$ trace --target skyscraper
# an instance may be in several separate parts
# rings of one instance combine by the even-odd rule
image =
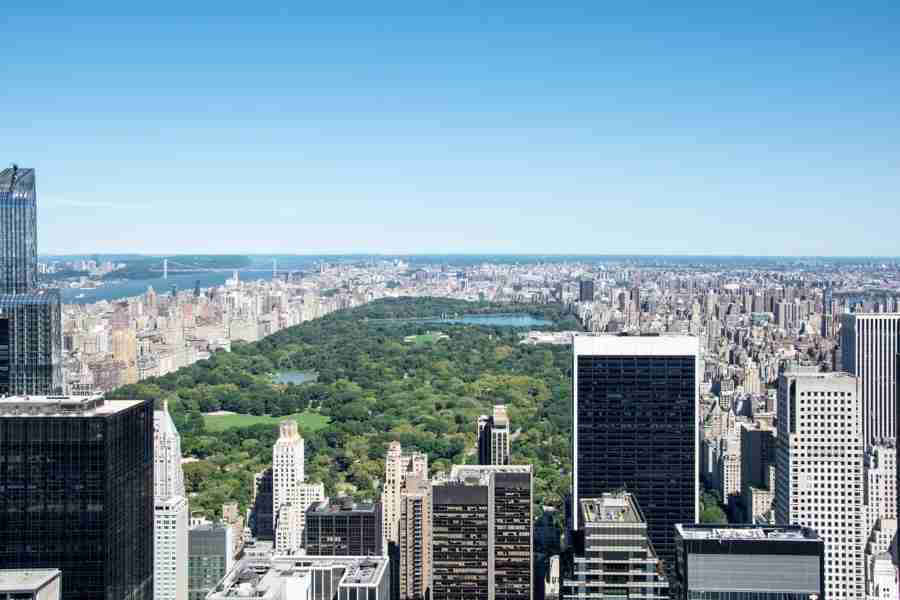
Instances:
[[[380,504],[358,504],[348,497],[343,497],[332,502],[327,499],[309,507],[306,512],[306,523],[304,529],[303,546],[308,555],[329,556],[381,556],[383,552],[383,533],[381,521],[382,513]]]
[[[273,469],[269,467],[263,471],[255,474],[248,520],[253,537],[259,540],[274,541],[274,526],[276,520],[273,509]]]
[[[63,384],[62,367],[61,301],[58,290],[36,290],[14,294],[0,294],[0,395],[44,395],[61,393]]]
[[[573,495],[571,507],[574,529],[580,529],[579,498],[597,498],[609,492],[623,489],[633,494],[644,513],[653,547],[668,569],[672,569],[674,558],[674,524],[695,523],[699,515],[698,359],[699,345],[697,338],[686,336],[602,336],[575,336],[573,343],[573,409],[574,421],[573,444]]]
[[[781,374],[778,390],[778,421],[775,508],[776,522],[781,525],[799,525],[815,529],[825,542],[825,597],[830,600],[861,599],[864,592],[863,538],[864,518],[863,493],[863,449],[860,408],[856,378],[845,373],[820,373],[808,368]]]
[[[825,591],[824,541],[813,529],[796,526],[707,525],[680,525],[676,525],[677,577],[672,583],[672,600],[733,600],[739,598],[745,600],[809,600],[813,598],[822,598]]]
[[[563,580],[563,599],[618,598],[641,598],[647,600],[669,600],[669,583],[649,541],[645,519],[633,496],[626,492],[604,494],[601,498],[581,498],[580,505],[582,529],[576,534],[572,569]]]
[[[206,522],[190,527],[189,534],[188,571],[189,575],[189,600],[203,600],[230,571],[234,565],[233,552],[233,533],[231,527],[220,523],[216,524]]]
[[[181,454],[180,436],[168,411],[167,403],[164,401],[162,410],[155,410],[153,414],[154,482],[154,600],[188,600],[188,539],[189,509],[184,487]]]
[[[106,401],[100,397],[34,397],[0,399],[0,491],[0,545],[0,564],[5,568],[59,568],[62,573],[62,598],[66,600],[151,599],[153,591],[153,471],[152,404],[146,401]]]
[[[590,279],[582,279],[579,283],[579,302],[593,302],[594,298],[594,281]]]
[[[401,496],[399,535],[399,556],[397,573],[398,578],[399,596],[401,600],[423,600],[430,597],[431,571],[431,549],[432,545],[431,526],[431,486],[429,480],[420,476],[411,476],[406,478]]]
[[[427,455],[418,452],[404,453],[400,441],[393,441],[389,446],[385,459],[385,479],[382,494],[383,525],[385,541],[389,543],[396,543],[398,539],[398,530],[400,518],[401,494],[406,477],[413,476],[428,477],[428,462]]]
[[[164,498],[157,498],[154,507],[154,561],[153,600],[188,600],[188,526],[189,516],[187,499],[183,496],[172,495]]]
[[[15,165],[0,172],[0,294],[23,294],[33,291],[37,284],[37,219],[35,173],[33,169],[20,169]]]
[[[842,315],[841,340],[841,351],[842,369],[856,376],[858,389],[857,394],[862,409],[862,433],[865,447],[896,438],[896,427],[897,411],[895,397],[897,378],[896,356],[900,349],[900,313],[857,313]]]
[[[532,600],[532,560],[533,554],[532,531],[532,466],[454,466],[448,479],[434,482],[432,489],[432,599],[437,600],[489,599]]]
[[[0,395],[30,395],[61,394],[63,382],[61,368],[62,357],[61,306],[59,293],[55,290],[37,290],[37,243],[35,174],[33,169],[21,169],[14,166],[0,172]]]
[[[162,410],[154,410],[153,420],[154,430],[154,495],[158,498],[166,498],[172,496],[184,496],[185,492],[181,462],[181,451],[180,436],[168,411],[167,402],[164,401]]]
[[[295,501],[297,497],[297,486],[305,480],[304,467],[304,439],[299,435],[296,420],[287,420],[280,423],[279,437],[273,448],[272,480],[273,484],[273,530],[277,528],[277,520],[281,507]]]
[[[505,405],[495,405],[491,415],[481,415],[477,422],[478,437],[479,465],[510,465],[510,423]]]

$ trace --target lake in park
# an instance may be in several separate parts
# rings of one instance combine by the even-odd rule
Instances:
[[[280,371],[274,374],[274,382],[281,384],[296,384],[298,385],[306,382],[315,381],[317,378],[317,373],[308,371]]]

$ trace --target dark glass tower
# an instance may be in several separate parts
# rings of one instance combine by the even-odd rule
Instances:
[[[7,294],[27,293],[36,287],[37,280],[37,251],[35,173],[33,169],[20,169],[14,166],[0,171],[0,293]]]
[[[10,569],[59,568],[62,572],[62,600],[150,600],[153,588],[153,405],[148,401],[105,401],[101,398],[0,398],[0,566]]]
[[[61,354],[62,350],[61,317],[61,302],[58,290],[37,290],[29,293],[0,295],[0,395],[33,395],[58,394],[62,392]]]
[[[37,289],[37,249],[35,177],[34,169],[22,169],[14,166],[0,172],[0,395],[27,395],[58,394],[62,392],[61,352],[62,346],[60,297],[57,291]]]
[[[454,466],[448,480],[435,483],[432,489],[432,600],[462,600],[495,598],[499,600],[531,600],[533,568],[532,511],[532,466],[487,465]]]
[[[573,447],[573,500],[574,529],[580,529],[578,499],[600,497],[605,493],[624,490],[633,494],[645,513],[650,539],[656,552],[670,571],[674,566],[674,524],[695,523],[699,512],[698,477],[698,395],[697,358],[699,347],[697,338],[685,336],[576,336],[574,340]]]
[[[383,546],[382,512],[380,503],[370,504],[357,504],[348,498],[340,498],[333,503],[328,500],[312,504],[305,513],[304,546],[308,555],[341,556],[381,556]]]

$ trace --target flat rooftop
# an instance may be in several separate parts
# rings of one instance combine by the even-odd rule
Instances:
[[[642,523],[644,519],[631,494],[625,493],[605,494],[599,498],[587,498],[578,500],[585,524],[596,523]]]
[[[385,577],[389,560],[384,557],[319,556],[277,556],[269,559],[265,564],[255,563],[246,559],[241,560],[224,579],[210,597],[216,599],[247,598],[275,598],[281,587],[280,582],[287,579],[300,579],[312,577],[312,572],[327,569],[337,570],[340,574],[339,587],[378,587]]]
[[[15,592],[29,592],[37,590],[41,588],[56,578],[60,578],[60,572],[58,569],[4,570],[0,569],[0,592],[8,593]]]
[[[0,416],[7,417],[86,417],[111,415],[131,408],[144,402],[140,400],[105,400],[102,395],[84,396],[64,396],[13,396],[0,398]]]
[[[504,473],[527,474],[532,473],[532,465],[453,465],[447,482],[454,482],[472,484],[488,485],[491,475],[495,473]]]
[[[683,539],[696,540],[714,540],[723,541],[742,540],[746,541],[763,540],[809,541],[814,542],[822,540],[816,532],[810,528],[798,526],[746,525],[729,526],[725,525],[694,525],[676,524],[676,530]]]
[[[573,339],[573,349],[576,356],[582,355],[591,356],[697,356],[699,352],[699,339],[695,336],[672,334],[650,335],[632,335],[601,334],[597,335],[576,335]]]
[[[307,513],[326,514],[363,513],[375,513],[375,504],[371,503],[357,503],[348,498],[339,498],[332,501],[328,499],[313,504],[307,509]]]

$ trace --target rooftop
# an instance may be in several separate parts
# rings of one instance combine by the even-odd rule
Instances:
[[[600,356],[695,356],[699,354],[699,339],[693,336],[672,334],[654,335],[634,335],[624,336],[612,334],[601,334],[599,335],[576,335],[573,339],[573,349],[575,355]]]
[[[59,569],[7,570],[0,569],[0,592],[26,592],[38,590],[54,579],[60,577],[60,573]]]
[[[451,470],[449,481],[453,481],[487,485],[491,474],[494,473],[509,473],[528,474],[532,473],[532,465],[454,465]]]
[[[34,169],[30,168],[17,168],[16,172],[12,167],[1,170],[0,173],[0,191],[7,192],[9,189],[12,179],[13,173],[15,172],[17,182],[22,182],[29,184],[33,182],[34,178]]]
[[[357,503],[349,497],[341,497],[334,500],[328,499],[312,504],[306,511],[320,514],[337,513],[374,513],[376,509],[375,503]]]
[[[596,523],[614,523],[618,522],[639,523],[646,522],[632,495],[626,492],[604,494],[601,498],[586,498],[579,501],[585,524]]]
[[[740,541],[767,540],[803,541],[815,542],[822,540],[815,530],[806,527],[796,526],[748,525],[696,525],[676,524],[676,530],[683,539],[698,540]]]
[[[13,396],[0,398],[0,416],[7,417],[82,417],[105,416],[120,412],[145,402],[140,400],[105,400],[102,395],[97,394],[90,396]]]

